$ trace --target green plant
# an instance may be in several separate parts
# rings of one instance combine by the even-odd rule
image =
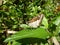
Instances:
[[[32,44],[37,45],[53,45],[54,42],[55,45],[54,39],[52,44],[52,42],[48,39],[51,39],[51,38],[54,37],[58,38],[56,39],[59,44],[60,40],[59,37],[60,39],[60,11],[56,12],[53,11],[57,9],[56,8],[58,1],[54,0],[17,0],[19,1],[15,0],[14,1],[12,0],[4,0],[3,5],[0,6],[2,9],[0,9],[0,33],[2,33],[3,30],[12,30],[17,31],[17,33],[12,35],[8,35],[7,38],[8,36],[7,40],[4,36],[6,36],[1,34],[1,40],[2,38],[4,40],[5,38],[5,41],[3,41],[9,43],[6,45],[11,45],[11,41],[12,43],[12,45],[18,45],[16,44],[21,45],[28,45]],[[25,23],[30,20],[34,17],[39,15],[39,13],[45,14],[44,15],[41,25],[37,28],[32,28],[28,25]],[[49,44],[48,40],[51,42]]]

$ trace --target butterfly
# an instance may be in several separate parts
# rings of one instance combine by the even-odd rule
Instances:
[[[41,25],[42,20],[44,16],[44,14],[41,14],[37,16],[32,18],[32,19],[28,21],[28,26],[33,27],[31,28],[36,28]],[[15,31],[7,30],[8,35],[9,34],[14,34],[18,32],[16,31]],[[5,30],[4,32],[6,32]]]
[[[41,23],[44,16],[44,14],[39,14],[39,15],[33,18],[29,21],[28,20],[28,25],[33,28],[38,28],[36,27],[40,26]]]

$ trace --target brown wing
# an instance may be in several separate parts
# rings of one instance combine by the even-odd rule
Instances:
[[[27,22],[29,23],[33,22],[39,19],[41,17],[35,17],[33,18],[29,21]]]
[[[28,22],[28,25],[33,28],[38,28],[36,27],[40,26],[41,23],[44,16],[42,13],[41,15],[37,15],[39,16],[33,18],[33,19]]]
[[[44,14],[39,14],[39,15],[35,17],[28,21],[28,23],[31,23],[40,19],[41,20],[43,18]]]

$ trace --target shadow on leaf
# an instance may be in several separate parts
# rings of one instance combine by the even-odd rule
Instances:
[[[43,39],[37,38],[23,38],[25,39],[16,40],[19,42],[23,45],[32,44],[38,43],[36,44],[41,45],[39,44],[43,42],[43,44],[47,43],[47,39]]]

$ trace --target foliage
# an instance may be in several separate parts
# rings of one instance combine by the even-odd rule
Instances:
[[[44,39],[49,38],[49,34],[50,35],[47,31],[42,28],[39,28],[37,29],[25,30],[19,32],[14,35],[13,35],[9,38],[6,40],[5,39],[5,43],[7,41],[18,40],[24,38],[30,38],[28,37],[32,38],[31,37]],[[22,34],[22,32],[23,32],[23,33]],[[42,34],[42,35],[41,36],[41,34]]]
[[[26,41],[28,39],[29,40],[29,38],[33,38],[33,39],[30,39],[30,40],[33,40],[34,39],[34,41],[37,39],[38,40],[37,42],[39,45],[49,45],[47,40],[50,38],[54,36],[58,39],[59,42],[60,42],[60,39],[59,39],[60,37],[59,35],[60,35],[60,10],[58,10],[56,9],[57,6],[60,6],[56,4],[59,4],[59,0],[57,1],[56,0],[4,0],[3,5],[0,6],[0,33],[2,33],[2,31],[7,29],[7,30],[10,29],[11,30],[19,31],[15,34],[9,36],[9,35],[7,39],[4,37],[4,35],[1,34],[2,36],[1,36],[1,39],[6,40],[4,42],[7,42],[8,44],[7,45],[11,45],[11,42],[12,42],[12,45],[17,45],[18,44],[18,45],[23,45],[23,44],[29,45],[29,44],[35,44],[36,42],[33,43],[32,41],[29,42],[29,41]],[[25,23],[30,20],[34,17],[40,14],[39,13],[43,13],[44,14],[44,17],[41,24],[38,28],[34,29],[30,27]],[[28,38],[25,40],[25,38]],[[23,28],[23,30],[21,28]],[[32,43],[30,43],[30,42],[32,42]],[[38,41],[40,41],[38,42]],[[38,45],[36,44],[36,45]],[[24,40],[24,41],[23,40]],[[22,41],[22,42],[21,42]],[[25,41],[25,42],[24,41]],[[24,42],[24,43],[23,42]],[[29,43],[29,44],[28,44]]]

